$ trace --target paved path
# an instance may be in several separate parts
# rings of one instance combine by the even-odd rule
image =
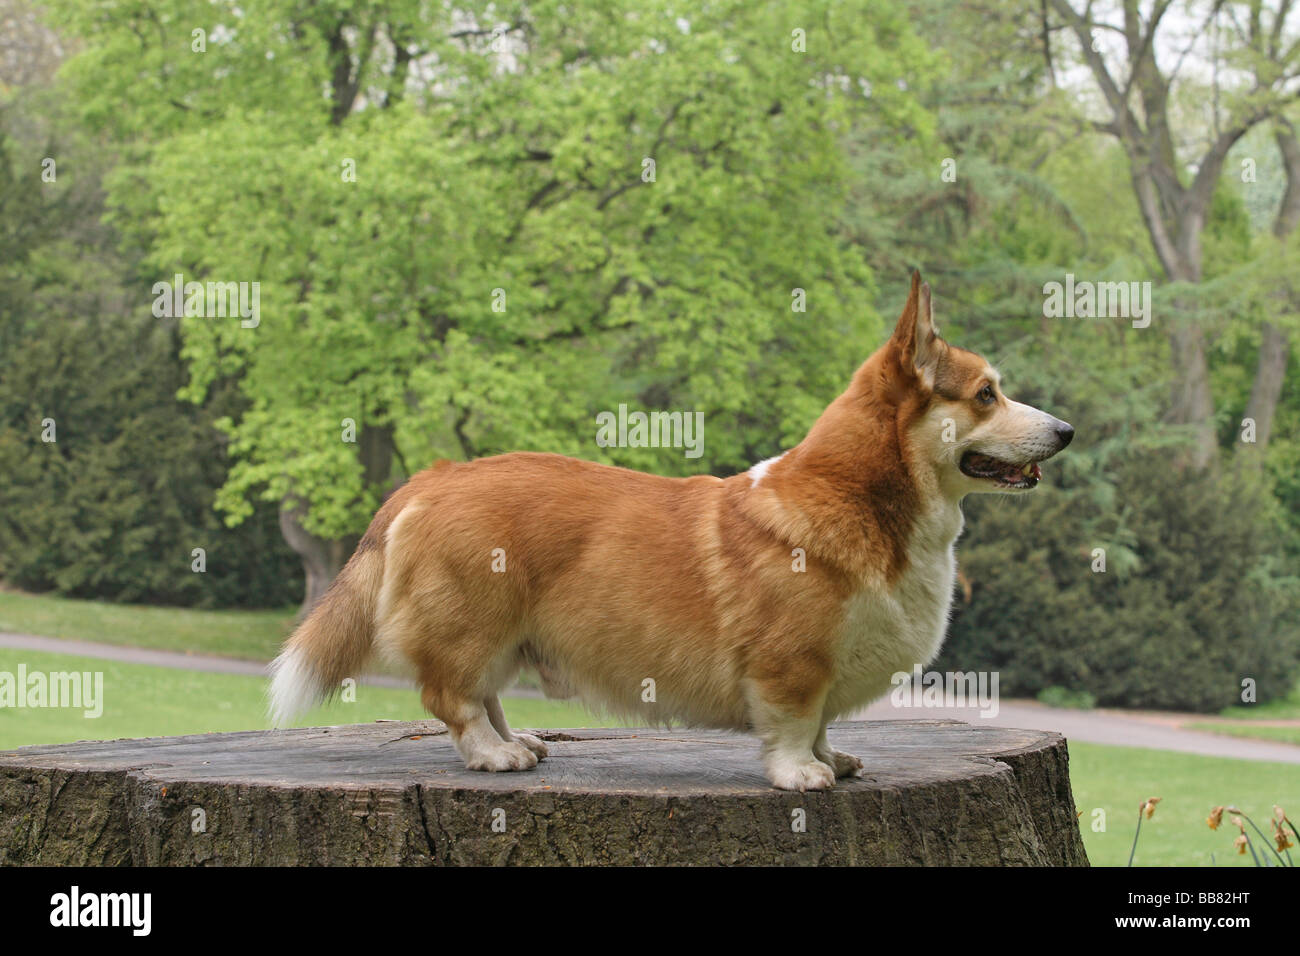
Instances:
[[[993,726],[1057,731],[1070,740],[1112,745],[1138,747],[1234,758],[1300,764],[1300,745],[1236,737],[1183,729],[1179,722],[1212,719],[1202,715],[1126,711],[1105,709],[1079,710],[1053,708],[1031,701],[1001,701],[996,717],[983,718],[977,708],[899,708],[886,698],[855,714],[853,719],[954,719]],[[265,663],[221,657],[0,632],[0,648],[67,654],[171,668],[266,677]],[[411,688],[412,681],[387,675],[366,675],[360,681],[373,686]],[[540,697],[534,689],[514,688],[510,696]]]
[[[978,708],[948,707],[896,707],[886,698],[854,715],[853,719],[926,719],[947,718],[994,726],[1057,731],[1070,740],[1111,745],[1138,747],[1234,758],[1300,764],[1300,746],[1286,743],[1228,736],[1187,729],[1178,726],[1178,719],[1202,721],[1214,719],[1205,715],[1183,714],[1179,715],[1108,709],[1081,710],[1054,708],[1027,700],[1000,701],[997,716],[983,718]]]

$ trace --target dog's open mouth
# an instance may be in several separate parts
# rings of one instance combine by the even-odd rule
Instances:
[[[967,451],[958,463],[962,472],[971,477],[993,481],[1003,487],[1017,489],[1027,489],[1035,487],[1042,477],[1042,473],[1038,463],[1034,462],[1018,465],[986,455]]]

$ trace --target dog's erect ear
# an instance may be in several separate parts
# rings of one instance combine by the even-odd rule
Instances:
[[[928,383],[933,380],[934,366],[944,345],[933,320],[929,283],[923,283],[919,270],[913,272],[910,294],[892,337],[899,351],[900,361],[904,370],[915,373]]]

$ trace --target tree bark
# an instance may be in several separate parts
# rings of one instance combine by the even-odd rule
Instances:
[[[1267,447],[1277,406],[1280,400],[1289,360],[1289,337],[1285,329],[1266,321],[1262,326],[1256,373],[1244,417],[1255,420],[1255,443],[1241,443],[1241,450],[1262,451]],[[1291,123],[1282,119],[1275,132],[1275,139],[1282,157],[1287,183],[1273,226],[1273,234],[1283,242],[1288,241],[1300,223],[1300,142]],[[1295,297],[1289,288],[1278,295],[1279,311],[1289,314],[1295,311]]]
[[[1275,140],[1282,156],[1287,185],[1273,227],[1274,234],[1280,239],[1286,239],[1300,224],[1300,142],[1297,138],[1293,125],[1288,122],[1282,121],[1275,132]]]
[[[551,754],[533,771],[495,774],[467,771],[440,722],[396,723],[29,747],[0,756],[0,865],[284,866],[289,865],[768,865],[1087,866],[1071,791],[1066,740],[1050,732],[984,727],[948,720],[898,720],[832,724],[829,742],[865,759],[866,773],[822,793],[775,791],[762,775],[758,740],[729,733],[643,729],[539,731]]]
[[[1265,321],[1261,328],[1261,340],[1256,371],[1249,400],[1246,408],[1245,417],[1253,420],[1255,424],[1255,443],[1242,443],[1243,448],[1264,449],[1268,443],[1277,406],[1280,400],[1289,358],[1289,341],[1286,333],[1270,322]]]
[[[297,496],[289,496],[282,502],[279,519],[282,536],[302,560],[306,579],[304,598],[299,613],[300,618],[305,617],[324,594],[348,560],[360,539],[360,535],[351,535],[336,539],[327,539],[311,534],[303,527],[302,520],[307,512],[305,503]],[[362,427],[358,436],[357,451],[363,470],[363,478],[367,488],[382,487],[388,493],[395,448],[393,428],[389,425],[368,425]]]
[[[1188,461],[1194,468],[1208,468],[1217,457],[1218,446],[1213,424],[1213,405],[1203,330],[1193,321],[1175,316],[1171,323],[1169,338],[1174,375],[1167,420],[1173,424],[1190,426],[1193,436]]]
[[[358,540],[357,536],[335,539],[322,538],[306,531],[301,522],[307,510],[299,499],[286,499],[281,508],[279,516],[280,529],[286,542],[301,558],[306,578],[304,598],[299,613],[300,619],[306,616],[325,593],[334,579],[347,561]]]

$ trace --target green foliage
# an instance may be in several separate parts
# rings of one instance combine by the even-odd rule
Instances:
[[[420,16],[403,4],[360,4],[326,12],[286,33],[293,5],[247,7],[203,55],[189,53],[189,30],[213,16],[188,0],[173,0],[148,11],[61,4],[67,23],[98,38],[67,70],[90,120],[131,145],[135,159],[110,185],[117,216],[147,243],[157,276],[261,282],[261,325],[192,317],[182,323],[192,400],[223,375],[237,378],[248,409],[222,422],[237,461],[219,501],[233,522],[248,516],[253,496],[307,498],[313,532],[335,537],[362,529],[390,482],[366,479],[364,462],[339,436],[343,419],[392,431],[399,466],[520,449],[549,450],[672,474],[734,471],[795,442],[884,331],[871,305],[873,275],[845,238],[838,215],[852,174],[840,147],[841,130],[864,116],[896,135],[927,137],[932,123],[909,90],[927,83],[931,60],[896,4],[696,4],[664,0],[628,7],[605,0],[496,5]],[[332,89],[330,40],[339,26],[373,28],[437,57],[437,80],[419,89],[402,83],[395,62],[357,46],[348,61],[367,97],[365,107],[336,114],[319,91]],[[597,446],[595,415],[619,406],[706,413],[704,454]],[[165,84],[136,83],[141,33]],[[807,313],[790,309],[796,287],[808,294]],[[471,19],[492,36],[455,36]],[[807,32],[807,53],[791,50],[795,29]],[[355,161],[355,183],[343,175],[344,160]]]
[[[0,400],[0,575],[12,585],[87,597],[201,605],[281,605],[293,600],[301,589],[301,572],[280,538],[275,512],[263,507],[238,535],[221,526],[211,504],[229,463],[211,419],[239,405],[239,398],[223,385],[203,407],[179,403],[175,396],[184,381],[175,329],[149,317],[145,295],[132,296],[124,282],[130,266],[115,252],[116,236],[99,226],[98,166],[90,146],[73,138],[38,151],[28,145],[11,148],[0,134]],[[59,155],[59,180],[39,185],[39,156]],[[207,554],[207,573],[191,572],[191,551],[203,547]],[[42,440],[50,419],[55,441]]]
[[[1296,273],[1291,244],[1277,243],[1251,226],[1260,195],[1240,193],[1226,178],[1216,193],[1204,237],[1206,279],[1192,296],[1159,283],[1160,269],[1133,196],[1126,155],[1112,139],[1088,134],[1079,101],[1058,89],[1043,97],[1045,63],[1021,11],[987,3],[967,8],[924,2],[916,5],[922,35],[937,37],[947,55],[945,82],[922,91],[923,102],[937,114],[941,149],[905,141],[881,144],[869,125],[855,132],[864,186],[851,195],[849,216],[873,268],[891,278],[915,261],[924,264],[935,282],[939,325],[953,342],[987,353],[1001,368],[1008,393],[1075,423],[1079,435],[1070,450],[1047,466],[1048,482],[1027,500],[972,498],[958,558],[974,585],[973,604],[957,613],[944,657],[948,667],[997,667],[1007,693],[1091,693],[1102,703],[1211,709],[1236,700],[1241,676],[1270,685],[1261,695],[1286,695],[1296,668],[1296,549],[1300,499],[1295,496],[1296,388],[1285,388],[1268,454],[1266,488],[1240,476],[1167,479],[1168,464],[1186,436],[1160,423],[1171,381],[1163,327],[1195,317],[1216,335],[1212,370],[1224,445],[1233,448],[1253,375],[1259,324],[1265,316],[1290,327],[1275,296],[1279,280]],[[1095,281],[1154,281],[1158,322],[1153,330],[1133,330],[1125,320],[1044,318],[1042,285],[1068,273]],[[1193,553],[1168,554],[1160,543],[1194,520],[1205,542]],[[880,305],[899,301],[902,281],[882,282]],[[1107,574],[1090,572],[1092,548],[1106,548]],[[1271,202],[1276,209],[1279,163],[1269,155]],[[955,161],[955,179],[940,178],[943,158]],[[1230,567],[1205,556],[1233,553]],[[1183,592],[1193,580],[1205,588],[1194,597]]]
[[[207,413],[180,405],[174,397],[182,373],[169,332],[139,321],[111,324],[55,313],[16,343],[20,363],[0,363],[0,469],[7,476],[0,488],[0,575],[18,587],[79,596],[159,603],[262,606],[288,604],[301,590],[301,570],[279,536],[275,513],[263,507],[238,536],[221,525],[211,505],[223,476],[227,461]],[[206,550],[206,573],[191,571],[191,550]],[[53,419],[57,442],[41,440],[42,420]]]

